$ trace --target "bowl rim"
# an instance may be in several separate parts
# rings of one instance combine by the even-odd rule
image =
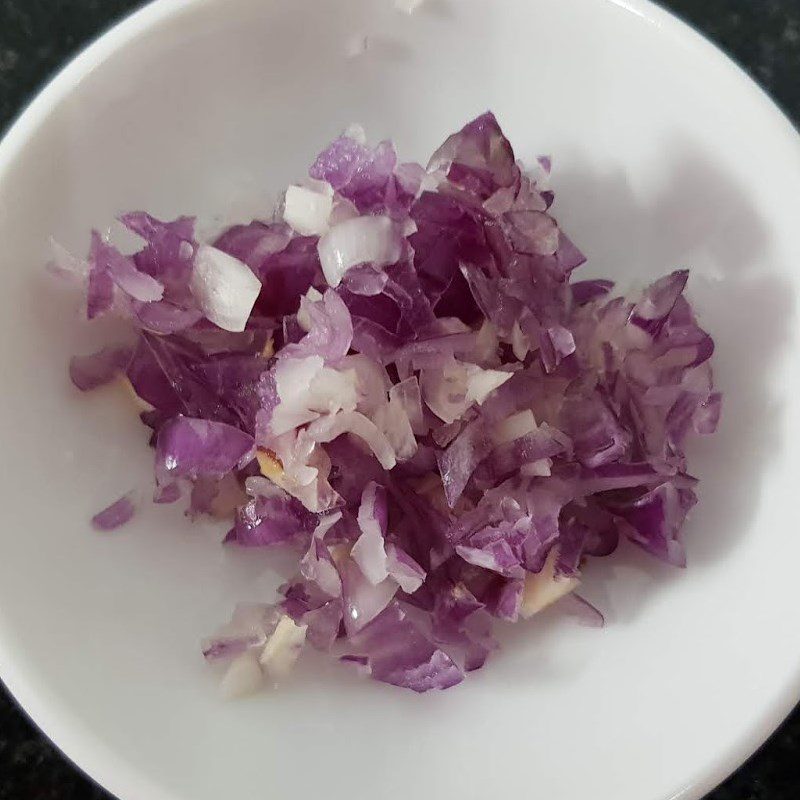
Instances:
[[[46,687],[35,686],[27,679],[0,625],[0,678],[21,711],[75,767],[93,782],[124,800],[185,800],[162,786],[155,784],[108,747],[84,724],[61,711],[57,702],[51,703]],[[12,121],[0,140],[0,181],[35,133],[59,104],[92,72],[114,54],[161,24],[217,0],[152,0],[125,16],[92,40],[41,85],[33,98]],[[679,17],[650,0],[601,0],[640,18],[699,53],[724,63],[730,74],[742,81],[760,98],[764,113],[771,115],[777,131],[800,148],[800,135],[786,114],[758,83],[724,51]],[[711,763],[687,785],[667,800],[701,800],[755,754],[790,714],[800,698],[800,667],[798,663],[793,681],[782,687],[771,704],[763,707],[758,724],[741,732],[736,743],[716,763]],[[260,0],[264,2],[277,2],[281,0]]]

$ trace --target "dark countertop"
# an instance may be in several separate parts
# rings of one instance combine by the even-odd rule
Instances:
[[[139,3],[135,0],[0,0],[0,128],[5,128],[44,80],[78,49]],[[800,121],[800,0],[661,0],[663,4],[691,22],[736,58],[773,96],[795,122]],[[109,795],[86,779],[60,755],[15,706],[0,686],[0,800],[109,800]],[[797,800],[800,796],[800,708],[750,762],[706,800]]]

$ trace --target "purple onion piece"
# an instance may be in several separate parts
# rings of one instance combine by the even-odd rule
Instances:
[[[132,493],[128,493],[117,500],[106,508],[94,515],[91,521],[92,526],[96,530],[106,532],[118,529],[124,525],[132,519],[135,513],[135,506],[132,497]]]

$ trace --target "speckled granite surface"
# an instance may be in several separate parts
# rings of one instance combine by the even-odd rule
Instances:
[[[136,0],[0,0],[0,127],[5,128],[43,81],[80,47],[140,3]],[[743,64],[796,122],[800,122],[800,0],[663,0],[663,4],[694,24]],[[0,687],[0,800],[109,800],[109,795],[79,774],[30,724]],[[799,709],[751,761],[706,800],[798,800],[800,796],[800,713]]]

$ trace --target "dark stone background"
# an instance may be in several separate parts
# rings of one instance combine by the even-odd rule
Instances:
[[[136,0],[0,0],[0,128],[6,128],[39,86],[78,49],[140,3]],[[661,3],[689,21],[732,55],[766,88],[796,123],[800,118],[800,0],[665,0]],[[109,800],[109,795],[91,783],[69,764],[18,710],[0,685],[0,800]],[[798,800],[800,796],[800,708],[747,765],[709,796],[706,800]]]

